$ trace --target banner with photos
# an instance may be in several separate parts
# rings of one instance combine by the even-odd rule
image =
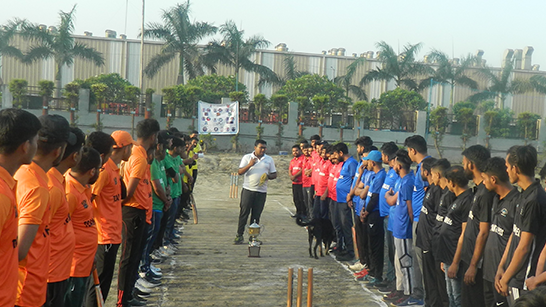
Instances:
[[[200,134],[227,135],[237,134],[239,131],[239,102],[234,102],[226,104],[213,104],[200,101],[198,103],[198,130]]]

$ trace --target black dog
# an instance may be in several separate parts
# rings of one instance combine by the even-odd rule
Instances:
[[[317,255],[317,248],[320,244],[320,256],[323,258],[322,243],[324,243],[326,250],[326,254],[329,254],[329,248],[335,237],[335,232],[332,224],[330,220],[321,218],[315,218],[310,221],[303,221],[301,217],[297,217],[296,222],[298,225],[303,227],[308,226],[309,252],[310,257],[313,258],[312,248],[313,238],[315,238],[316,242],[314,248],[314,258],[319,259]]]

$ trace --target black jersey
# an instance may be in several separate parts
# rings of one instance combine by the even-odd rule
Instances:
[[[535,237],[528,254],[525,255],[523,263],[519,271],[513,276],[509,282],[509,286],[520,289],[524,289],[524,282],[527,277],[535,275],[537,261],[545,241],[546,233],[546,193],[538,181],[536,181],[521,193],[520,201],[516,206],[516,213],[514,219],[514,224],[511,244],[508,251],[508,255],[505,267],[506,269],[512,260],[515,251],[521,239],[521,232],[527,232],[533,234]]]
[[[456,250],[459,238],[462,231],[462,224],[466,221],[472,204],[473,194],[472,189],[469,189],[459,195],[450,206],[442,224],[439,235],[439,242],[438,247],[437,260],[450,265],[452,263]]]
[[[442,196],[442,188],[436,185],[431,184],[427,189],[421,210],[419,221],[416,231],[416,246],[420,248],[424,251],[430,251],[432,246],[432,241],[438,208],[441,196]]]
[[[491,220],[490,232],[485,245],[483,257],[483,278],[488,281],[493,282],[500,262],[513,229],[514,219],[517,203],[518,205],[520,194],[516,188],[514,188],[501,200],[497,194],[493,200]]]
[[[475,188],[475,192],[472,203],[472,206],[468,216],[467,223],[464,233],[462,255],[461,260],[470,265],[474,253],[477,237],[480,231],[480,222],[491,223],[491,211],[493,200],[496,194],[493,192],[488,190],[482,182]],[[478,268],[482,268],[483,253],[477,265]]]

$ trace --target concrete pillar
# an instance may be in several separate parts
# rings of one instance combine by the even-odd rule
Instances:
[[[162,98],[162,96],[157,94],[152,94],[152,106],[153,104],[152,113],[153,111],[152,117],[156,119],[159,119],[161,116]]]
[[[88,89],[80,89],[79,92],[78,109],[78,113],[81,114],[87,114],[91,112],[89,112],[90,98],[90,90]],[[97,112],[95,110],[93,113]]]
[[[427,112],[425,111],[416,111],[417,115],[417,119],[416,128],[415,134],[420,135],[424,137],[426,136],[427,128]]]
[[[289,102],[288,119],[288,123],[285,128],[286,130],[291,131],[298,131],[298,103],[296,102]]]
[[[542,152],[540,151],[544,151],[544,144],[546,144],[546,123],[541,119],[539,119],[537,124],[540,126],[538,128],[539,132],[539,133],[537,141],[537,151]]]
[[[503,57],[501,63],[501,68],[503,68],[508,64],[510,63],[514,54],[514,50],[510,49],[506,49],[503,55]]]
[[[13,97],[10,92],[7,84],[3,84],[5,85],[0,85],[0,86],[2,89],[2,96],[1,107],[4,108],[9,108],[13,107]]]
[[[477,144],[485,146],[486,144],[487,133],[486,132],[486,121],[485,121],[483,116],[482,115],[478,115],[477,118]]]

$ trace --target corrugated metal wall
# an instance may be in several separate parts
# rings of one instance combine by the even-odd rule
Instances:
[[[105,59],[105,65],[98,67],[91,62],[76,59],[72,67],[62,67],[62,81],[63,85],[75,79],[83,79],[100,74],[111,73],[118,73],[135,85],[139,86],[140,60],[140,42],[136,40],[127,40],[99,37],[75,36],[76,41],[83,43],[101,52]],[[330,79],[346,74],[347,66],[357,59],[355,57],[318,54],[298,53],[289,53],[293,56],[298,70],[325,75]],[[30,85],[37,85],[40,79],[55,80],[55,64],[53,59],[43,60],[29,65],[23,64],[12,58],[2,58],[2,70],[0,74],[6,84],[12,79],[19,78],[26,79]],[[531,112],[546,116],[546,95],[535,93],[526,93],[507,97],[505,105],[511,106],[516,114],[523,112]],[[172,62],[165,66],[152,78],[144,77],[144,88],[154,88],[158,94],[162,89],[176,84],[179,67],[179,59],[175,58]],[[268,50],[261,50],[251,60],[271,68],[283,78],[285,74],[285,61],[287,52]],[[239,82],[246,84],[251,100],[259,91],[269,97],[278,90],[278,86],[266,85],[258,88],[259,77],[255,73],[240,71]],[[421,93],[427,102],[430,96],[432,106],[449,106],[450,95],[451,91],[450,86],[445,84],[435,84],[431,89],[424,89]],[[380,97],[381,93],[394,88],[394,82],[374,81],[364,86],[369,100]],[[358,84],[363,76],[370,70],[380,67],[380,63],[374,58],[368,58],[364,64],[358,67],[352,80],[353,84]],[[160,52],[162,47],[160,42],[146,41],[144,51],[144,64],[148,63],[152,56]],[[456,85],[453,93],[454,103],[465,100],[477,91]],[[546,72],[515,70],[512,78],[527,79],[536,74],[544,74]],[[477,68],[468,72],[469,76],[477,81],[481,89],[487,87],[487,80],[477,73]],[[11,43],[23,50],[27,50],[32,43],[17,36]],[[219,64],[216,71],[220,75],[234,75],[234,68]],[[495,72],[499,73],[501,69],[497,68]]]

